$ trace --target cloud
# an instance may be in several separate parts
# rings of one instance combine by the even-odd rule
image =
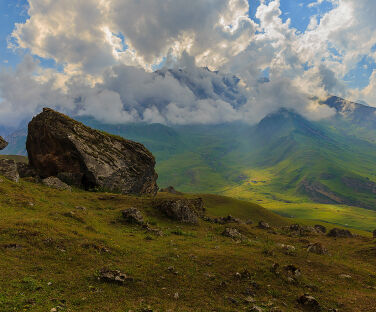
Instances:
[[[83,1],[65,0],[57,1],[47,0],[29,0],[30,6],[29,13],[30,17],[25,24],[17,24],[13,34],[14,39],[19,47],[30,50],[32,54],[45,58],[51,58],[60,64],[69,64],[76,70],[81,70],[87,73],[98,74],[101,69],[119,62],[128,65],[140,65],[146,68],[161,61],[169,52],[178,57],[185,51],[196,57],[197,62],[210,66],[217,66],[244,49],[250,41],[257,25],[248,17],[249,6],[247,0],[176,0],[172,1],[150,0],[104,0],[100,1],[92,0]]]
[[[257,122],[267,114],[281,107],[291,108],[311,119],[325,118],[333,114],[332,110],[318,104],[313,98],[325,98],[329,93],[344,96],[356,94],[368,101],[375,101],[374,89],[376,73],[372,75],[369,86],[363,90],[348,90],[342,78],[358,65],[359,60],[365,55],[375,58],[376,54],[371,52],[376,43],[376,2],[369,0],[331,0],[333,9],[322,15],[313,15],[306,31],[300,32],[291,26],[291,19],[283,19],[279,0],[261,1],[256,11],[256,20],[249,19],[249,3],[245,0],[99,0],[74,1],[30,0],[29,18],[25,23],[16,25],[12,34],[14,46],[42,59],[53,59],[63,70],[42,68],[29,54],[15,71],[3,70],[0,74],[0,122],[7,124],[16,123],[29,118],[45,105],[76,115],[90,115],[106,123],[151,122],[170,124],[220,123],[236,121]],[[260,80],[261,72],[268,72],[268,79]],[[310,6],[319,6],[323,1],[311,2]],[[152,68],[161,68],[153,73]]]

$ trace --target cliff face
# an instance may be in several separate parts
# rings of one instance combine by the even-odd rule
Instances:
[[[128,194],[153,194],[157,192],[158,188],[156,181],[158,177],[154,169],[155,160],[152,154],[141,144],[92,129],[64,115],[45,107],[42,113],[33,118],[28,127],[28,134],[26,146],[30,165],[42,178],[57,176],[66,183],[89,189],[99,188],[103,190]]]

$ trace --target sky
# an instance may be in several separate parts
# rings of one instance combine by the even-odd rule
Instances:
[[[89,115],[107,123],[156,122],[167,124],[210,124],[237,121],[254,123],[280,107],[290,108],[313,120],[331,117],[334,112],[318,103],[330,95],[336,95],[376,107],[376,2],[371,0],[121,0],[0,0],[0,125],[16,127],[29,119],[43,107],[48,106],[73,115]],[[231,97],[225,89],[231,88]]]

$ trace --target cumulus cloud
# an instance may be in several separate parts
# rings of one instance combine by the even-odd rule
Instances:
[[[12,48],[26,49],[39,58],[52,59],[62,67],[61,71],[43,68],[30,56],[14,71],[0,71],[0,123],[10,123],[26,119],[46,105],[76,115],[90,115],[106,123],[153,122],[170,124],[217,123],[236,121],[257,122],[268,113],[281,107],[293,108],[310,119],[327,118],[333,111],[315,102],[332,94],[344,96],[356,94],[367,102],[375,101],[374,88],[376,81],[376,73],[372,75],[369,86],[362,90],[348,90],[342,79],[366,55],[376,59],[376,53],[371,52],[376,43],[376,3],[371,0],[330,0],[334,8],[323,15],[313,15],[306,31],[300,32],[293,28],[289,19],[283,19],[279,0],[261,1],[257,9],[255,22],[248,16],[249,6],[247,0],[146,0],[99,0],[76,1],[30,0],[29,18],[25,23],[16,25],[12,35]],[[311,7],[319,7],[324,1],[311,2]],[[259,79],[263,70],[268,73],[268,79]],[[154,73],[152,68],[162,68]]]

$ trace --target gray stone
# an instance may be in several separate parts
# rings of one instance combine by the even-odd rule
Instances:
[[[326,227],[322,225],[315,225],[314,228],[315,228],[317,232],[322,233],[326,233],[327,231]]]
[[[122,215],[126,222],[136,224],[143,224],[144,222],[143,217],[140,211],[136,208],[129,208],[122,211]]]
[[[327,235],[330,237],[347,238],[351,238],[353,237],[352,233],[348,230],[344,229],[335,228],[331,229]]]
[[[258,223],[258,227],[261,229],[271,229],[271,226],[267,223],[263,221],[261,221]]]
[[[104,268],[100,270],[99,273],[98,279],[101,281],[109,283],[123,284],[128,281],[129,281],[133,280],[126,275],[118,270],[111,270],[107,268]]]
[[[111,192],[117,192],[127,194],[156,194],[158,187],[156,183],[157,175],[154,169],[156,158],[141,144],[99,131],[90,128],[64,115],[45,107],[42,113],[33,118],[28,127],[28,135],[26,144],[30,166],[35,169],[41,178],[55,176],[69,184],[88,189],[98,189]]]
[[[320,243],[313,243],[315,244],[310,244],[307,249],[308,252],[314,253],[320,255],[328,254],[327,253],[327,251],[325,247]]]
[[[42,183],[47,186],[51,188],[52,188],[63,191],[67,190],[70,191],[72,190],[70,186],[63,182],[59,179],[56,177],[49,177],[47,178],[42,180]]]
[[[298,303],[304,307],[309,309],[312,311],[321,311],[321,307],[317,300],[312,296],[308,294],[305,294],[297,299]]]
[[[198,224],[199,217],[203,216],[205,210],[202,198],[198,198],[196,199],[178,199],[156,200],[154,203],[154,207],[159,210],[163,213],[168,217],[174,220],[184,223],[194,224]]]
[[[223,236],[229,237],[233,239],[237,240],[242,238],[242,234],[236,229],[232,228],[226,228],[222,233]]]
[[[1,175],[10,180],[14,182],[19,182],[19,174],[17,169],[17,165],[15,161],[14,160],[4,159],[0,159],[0,175]]]

